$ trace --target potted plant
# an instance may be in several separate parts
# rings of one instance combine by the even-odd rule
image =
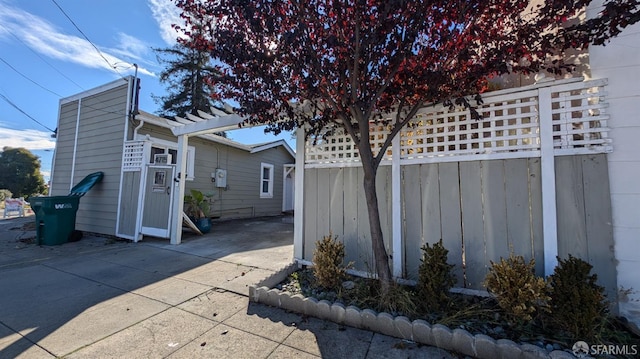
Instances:
[[[211,230],[210,207],[210,201],[211,195],[206,195],[199,190],[191,189],[189,195],[185,195],[184,199],[185,205],[185,212],[189,218],[193,221],[197,228],[203,233],[207,233]]]

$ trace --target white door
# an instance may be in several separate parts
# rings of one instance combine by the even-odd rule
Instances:
[[[283,212],[290,211],[294,211],[295,191],[295,167],[291,166],[285,166],[284,170],[283,187]]]
[[[173,182],[175,166],[169,165],[148,165],[145,183],[145,192],[142,219],[141,234],[146,235],[164,238],[169,238],[170,232]]]

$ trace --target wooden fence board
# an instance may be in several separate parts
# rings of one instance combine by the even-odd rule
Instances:
[[[376,190],[378,201],[379,211],[384,242],[387,253],[390,257],[392,254],[392,229],[391,206],[392,205],[391,198],[391,166],[379,167],[376,179]],[[390,258],[390,266],[391,264],[391,256]]]
[[[504,166],[503,161],[482,161],[481,166],[482,180],[483,206],[485,237],[487,259],[495,262],[501,259],[509,257],[510,249],[507,240],[506,209],[506,203],[504,177]]]
[[[440,225],[440,191],[438,177],[438,165],[434,164],[423,164],[420,168],[420,180],[422,212],[422,242],[418,248],[427,243],[431,245],[439,241],[442,236]],[[418,260],[414,265],[416,271],[415,276],[418,277],[418,269],[421,263],[422,250],[416,256]],[[407,248],[408,252],[412,250],[417,252],[415,248]],[[451,255],[449,255],[449,262],[451,263]]]
[[[545,260],[544,255],[544,241],[543,234],[542,211],[542,195],[541,168],[540,159],[534,158],[528,160],[529,173],[528,178],[530,201],[530,207],[531,229],[533,245],[533,253],[536,261],[535,268],[536,275],[543,276],[544,274],[544,264]]]
[[[403,212],[404,228],[403,235],[405,250],[405,270],[409,279],[417,279],[418,268],[420,264],[421,253],[419,249],[422,243],[422,223],[423,215],[421,212],[421,188],[420,169],[421,165],[403,166],[402,184],[403,198]]]
[[[347,168],[344,168],[343,183],[344,207],[344,236],[343,238],[346,244],[345,247],[345,262],[349,262],[353,261],[356,266],[358,262],[359,253],[358,248],[358,218],[357,187],[362,186],[358,181],[357,171],[358,169],[354,167]],[[355,267],[359,269],[363,268],[355,266]]]
[[[330,191],[331,193],[330,172],[327,170],[319,170],[317,174],[317,215],[316,236],[317,240],[329,235],[331,229],[330,226]]]
[[[606,288],[608,300],[615,300],[617,296],[617,279],[612,224],[612,215],[609,186],[607,157],[603,154],[587,156],[582,156],[583,181],[585,202],[586,236],[589,256],[588,260],[593,266],[593,272],[598,273],[598,282]]]
[[[488,262],[486,256],[486,247],[484,235],[482,194],[480,161],[460,163],[460,191],[462,211],[462,225],[464,245],[465,287],[480,289],[486,276]]]
[[[582,177],[582,162],[579,156],[565,156],[556,158],[555,164],[556,174],[556,195],[558,231],[558,254],[560,258],[565,259],[570,254],[576,257],[588,260],[588,250],[586,240],[586,229],[584,207],[584,193]]]
[[[437,166],[439,166],[439,181],[441,216],[441,229],[443,246],[449,250],[449,256],[452,260],[451,263],[457,263],[453,261],[454,257],[457,260],[462,257],[462,232],[461,217],[459,176],[458,163],[442,163]],[[463,279],[461,273],[462,269],[460,265],[456,265],[456,278],[458,287],[463,284]]]
[[[506,201],[506,211],[507,237],[509,245],[515,254],[524,256],[527,261],[533,258],[533,247],[531,235],[530,210],[528,183],[527,179],[528,175],[528,164],[527,159],[504,160]]]
[[[339,241],[344,242],[344,221],[345,217],[344,210],[344,170],[341,168],[330,168],[330,186],[331,190],[330,195],[331,198],[329,212],[330,210],[330,228],[333,235],[337,236]]]
[[[304,234],[304,259],[311,261],[313,260],[313,252],[315,249],[315,242],[319,239],[316,238],[317,230],[316,222],[317,214],[317,199],[318,195],[317,188],[317,175],[318,169],[305,169],[304,182],[305,193],[304,204],[304,215],[305,219]]]
[[[428,242],[431,245],[439,241],[442,237],[440,222],[440,205],[439,182],[438,178],[439,174],[437,164],[422,164],[420,170],[421,187],[422,223],[422,241],[421,246]],[[450,252],[449,257],[450,263],[462,261],[460,258],[454,258]],[[460,271],[461,267],[456,270]],[[420,252],[420,257],[423,255]]]

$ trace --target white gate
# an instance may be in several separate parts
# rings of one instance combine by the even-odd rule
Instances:
[[[149,165],[146,172],[141,233],[147,235],[163,238],[169,238],[170,234],[172,199],[173,182],[175,166],[171,165]]]

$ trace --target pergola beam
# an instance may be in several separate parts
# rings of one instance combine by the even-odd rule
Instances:
[[[202,121],[186,124],[172,128],[172,131],[175,136],[185,135],[192,136],[215,132],[221,132],[227,130],[238,129],[239,125],[246,119],[236,114],[231,114],[221,117],[217,117],[209,119],[202,119]]]

